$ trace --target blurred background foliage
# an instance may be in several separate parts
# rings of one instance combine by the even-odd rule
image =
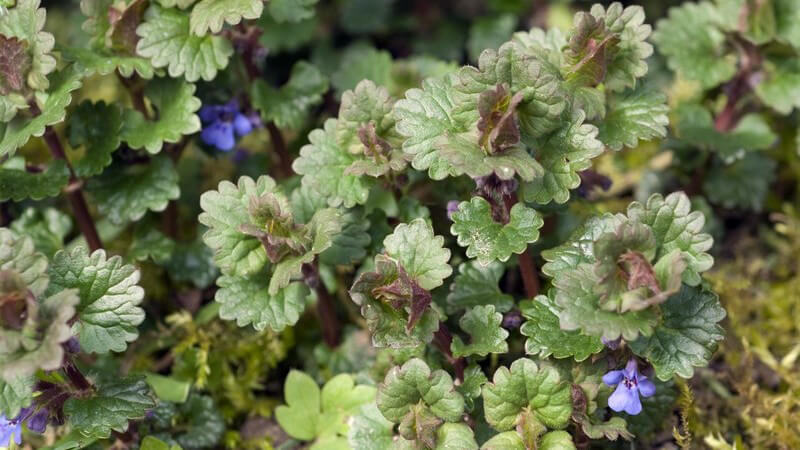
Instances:
[[[708,274],[727,311],[727,337],[710,366],[687,384],[677,386],[675,398],[656,399],[665,417],[662,424],[634,424],[650,434],[636,448],[673,448],[679,442],[691,448],[734,449],[757,448],[800,449],[800,159],[798,155],[798,118],[797,114],[768,117],[779,140],[763,153],[776,165],[764,197],[753,205],[720,205],[709,190],[692,188],[701,151],[671,136],[659,142],[642,142],[637,148],[607,153],[596,162],[595,171],[610,178],[611,189],[587,191],[585,197],[554,208],[559,215],[558,226],[537,243],[537,249],[547,248],[566,236],[580,220],[598,212],[620,211],[632,200],[645,200],[651,193],[687,189],[697,207],[707,212],[707,231],[714,235],[715,268]],[[142,336],[121,359],[98,362],[160,372],[171,367],[171,379],[192,386],[187,403],[162,405],[144,425],[152,433],[190,448],[269,449],[288,441],[271,416],[280,400],[283,380],[290,367],[300,367],[321,382],[340,372],[357,373],[358,383],[373,384],[392,366],[415,356],[407,352],[372,349],[364,330],[350,329],[341,347],[332,352],[320,343],[316,328],[299,325],[280,334],[243,328],[217,318],[214,302],[197,309],[212,299],[215,269],[204,246],[196,242],[199,195],[224,179],[267,173],[275,165],[266,129],[246,137],[235,154],[220,154],[195,142],[180,161],[181,198],[179,202],[182,242],[172,253],[141,256],[142,283],[149,296],[148,317],[166,317],[162,323],[148,322]],[[337,113],[339,95],[365,77],[387,86],[396,97],[426,77],[453,70],[457,65],[475,62],[482,49],[499,46],[514,32],[535,26],[568,28],[575,10],[587,10],[594,1],[538,0],[322,0],[314,6],[316,14],[298,23],[278,23],[267,13],[260,20],[263,33],[259,40],[266,50],[265,77],[273,87],[285,84],[295,61],[308,60],[328,76],[332,90],[286,137],[291,152],[296,153],[309,131]],[[672,111],[703,94],[695,83],[675,77],[657,50],[650,60],[645,82],[667,93]],[[84,46],[78,0],[47,0],[47,27],[60,44]],[[115,76],[98,77],[86,82],[74,101],[128,102],[128,96]],[[470,181],[448,179],[415,193],[422,205],[398,205],[398,209],[429,206],[432,214],[442,214],[450,184]],[[232,63],[215,81],[198,84],[198,95],[206,102],[222,102],[230,96],[224,91],[241,68]],[[128,255],[144,237],[100,223],[101,234],[111,249],[128,249]],[[29,210],[18,225],[43,238],[71,230],[38,229],[44,222],[36,214],[61,214],[54,209],[39,213]],[[648,23],[654,26],[678,0],[623,1],[644,6]],[[47,158],[39,140],[33,140],[21,151],[30,162]],[[342,296],[348,295],[334,273],[322,273],[325,282]],[[170,277],[149,259],[169,258]],[[362,321],[355,310],[350,311],[354,324]],[[377,238],[389,230],[369,230]]]

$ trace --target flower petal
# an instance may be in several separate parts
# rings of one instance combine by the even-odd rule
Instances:
[[[214,122],[218,120],[221,112],[219,107],[215,105],[208,105],[202,107],[198,113],[200,118],[203,123],[209,123]]]
[[[638,388],[641,395],[645,397],[649,397],[655,394],[656,388],[653,382],[641,375],[638,381]]]
[[[642,409],[642,405],[638,393],[635,391],[631,391],[631,397],[628,403],[625,408],[625,412],[631,415],[636,415],[640,413]]]
[[[203,129],[201,136],[204,142],[217,148],[225,151],[230,150],[234,147],[235,143],[233,128],[232,123],[226,122],[218,121]]]
[[[613,410],[619,412],[627,409],[629,404],[635,396],[638,401],[638,396],[630,390],[625,387],[624,384],[620,383],[608,399],[608,406]]]
[[[602,381],[607,385],[612,386],[620,383],[623,377],[623,370],[614,370],[607,373],[602,377]]]
[[[253,130],[253,126],[251,122],[245,115],[241,114],[237,114],[234,118],[233,124],[235,131],[238,136],[243,136],[249,134]]]

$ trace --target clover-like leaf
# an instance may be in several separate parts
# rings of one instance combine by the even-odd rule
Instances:
[[[33,200],[40,200],[44,198],[58,196],[63,188],[68,184],[70,173],[65,161],[61,160],[53,160],[44,172],[30,172],[26,170],[24,160],[14,161],[15,157],[0,166],[0,201],[11,201],[19,202],[29,198]],[[19,165],[23,166],[19,168],[13,167]]]
[[[476,355],[484,357],[490,353],[508,353],[508,345],[506,341],[510,333],[501,327],[503,315],[495,310],[493,305],[473,307],[464,314],[459,321],[460,328],[470,334],[469,344],[465,344],[459,336],[454,337],[451,345],[453,356],[458,357]]]
[[[16,38],[19,42],[24,41],[24,51],[27,55],[27,73],[19,73],[20,78],[26,83],[25,89],[29,88],[33,90],[46,90],[49,86],[47,75],[56,68],[56,60],[50,53],[55,43],[53,35],[43,30],[46,18],[46,12],[44,8],[40,8],[40,0],[17,0],[15,6],[8,9],[0,16],[0,34],[5,38]],[[6,50],[11,50],[11,44],[4,39],[0,43],[0,53],[5,54]],[[9,84],[8,74],[0,75],[0,80],[5,79],[3,84]],[[13,68],[4,66],[2,72]],[[21,84],[16,91],[23,90]]]
[[[452,269],[447,262],[450,258],[450,250],[444,247],[444,237],[435,235],[432,226],[423,219],[416,219],[409,223],[398,225],[392,233],[383,240],[386,254],[395,259],[422,288],[430,290],[441,285],[444,279],[451,275]]]
[[[572,357],[579,362],[584,360],[593,354],[598,353],[604,348],[602,341],[595,336],[582,335],[579,331],[561,330],[555,304],[549,297],[540,295],[533,300],[522,302],[520,308],[523,315],[527,320],[520,328],[521,335],[527,336],[525,347],[526,354],[537,355],[542,358],[552,356],[558,359]]]
[[[324,125],[324,129],[317,129],[311,132],[308,137],[310,143],[301,148],[300,157],[295,160],[292,165],[293,170],[299,174],[303,175],[302,182],[307,188],[328,199],[328,205],[333,206],[343,205],[349,209],[357,204],[364,204],[367,200],[370,188],[374,184],[374,180],[360,176],[346,173],[347,168],[357,160],[357,156],[350,153],[337,142],[337,121],[329,118]]]
[[[539,237],[539,229],[543,224],[543,220],[537,211],[520,203],[515,204],[510,211],[509,223],[504,224],[496,222],[492,215],[491,206],[484,198],[476,196],[468,202],[462,202],[452,216],[453,224],[450,232],[457,237],[458,244],[467,248],[466,253],[468,257],[477,259],[480,263],[485,265],[495,260],[507,261],[512,254],[519,254],[525,251],[529,243],[537,241]]]
[[[493,305],[497,311],[503,313],[509,311],[514,305],[513,297],[501,291],[498,284],[505,271],[505,267],[500,262],[492,262],[485,266],[475,261],[462,263],[459,267],[459,271],[450,287],[450,292],[447,297],[447,309],[448,313],[483,305]]]
[[[252,88],[252,99],[255,107],[260,110],[262,118],[267,121],[273,121],[280,128],[300,129],[310,110],[321,102],[323,94],[328,91],[328,81],[324,74],[314,66],[301,60],[292,67],[289,81],[279,88],[274,88],[261,79],[255,81]]]
[[[193,34],[200,36],[210,33],[216,33],[220,32],[224,24],[237,25],[244,19],[257,19],[261,16],[264,4],[262,0],[200,0],[192,9],[190,16],[190,28]]]
[[[467,131],[470,125],[476,122],[478,118],[476,109],[459,108],[459,94],[453,87],[454,79],[450,76],[441,78],[430,78],[423,81],[421,89],[414,88],[407,91],[404,99],[399,100],[395,105],[395,114],[397,118],[397,131],[404,136],[403,150],[413,158],[412,165],[416,170],[427,170],[430,177],[436,181],[451,175],[452,170],[450,164],[437,153],[439,139],[443,136],[450,136]]]
[[[136,49],[138,54],[149,59],[155,68],[166,68],[171,77],[178,77],[182,75],[191,83],[201,78],[208,81],[214,78],[218,71],[226,67],[233,50],[229,41],[222,37],[214,35],[196,36],[191,31],[190,16],[175,9],[166,9],[152,4],[145,14],[145,21],[137,28],[136,33],[140,37]]]
[[[121,108],[115,104],[109,105],[102,101],[95,103],[84,101],[76,107],[70,116],[69,123],[69,143],[74,148],[84,145],[84,152],[82,158],[72,162],[76,174],[81,177],[89,177],[100,174],[112,161],[111,154],[120,146],[120,138],[119,134],[123,124]]]
[[[691,211],[691,202],[686,194],[682,192],[674,192],[665,197],[659,194],[653,194],[644,205],[636,201],[628,206],[627,215],[630,219],[650,226],[655,236],[658,247],[655,258],[659,259],[676,249],[680,251],[688,267],[683,273],[683,282],[693,286],[700,284],[700,273],[709,269],[713,266],[713,257],[706,252],[713,244],[713,238],[708,234],[702,232],[705,224],[705,218],[702,212],[696,211]]]
[[[570,386],[566,381],[562,380],[557,369],[542,363],[538,365],[528,358],[520,358],[513,362],[509,368],[502,366],[496,370],[492,382],[484,385],[483,394],[486,420],[494,428],[499,431],[511,430],[526,416],[525,420],[536,421],[549,428],[562,428],[567,425],[572,410]]]
[[[12,271],[18,275],[29,291],[36,297],[44,294],[50,280],[47,274],[48,263],[47,258],[36,250],[33,240],[24,234],[19,234],[6,228],[0,228],[0,271]]]
[[[726,313],[719,302],[718,296],[705,287],[695,287],[683,286],[681,291],[669,298],[662,306],[663,316],[662,321],[650,337],[642,337],[630,343],[631,349],[651,363],[655,369],[657,377],[664,381],[671,379],[675,374],[688,379],[694,374],[694,367],[707,365],[719,341],[724,338],[724,331],[718,323],[724,318]]]
[[[121,379],[114,379],[100,384],[92,395],[71,397],[64,405],[64,412],[69,419],[72,428],[82,435],[100,439],[109,437],[112,431],[123,433],[128,429],[130,420],[143,419],[147,411],[155,407],[156,403],[151,394],[147,383],[141,378],[130,377]]]
[[[306,307],[306,299],[309,294],[308,286],[301,282],[292,282],[278,291],[274,294],[269,294],[269,274],[257,272],[247,276],[223,275],[217,279],[218,290],[215,295],[215,301],[221,304],[219,314],[222,319],[229,320],[236,320],[237,325],[241,327],[251,325],[257,330],[262,330],[266,327],[277,332],[295,324]]]
[[[581,109],[572,113],[572,118],[559,129],[544,137],[533,141],[532,146],[536,149],[535,156],[544,168],[545,172],[543,176],[522,184],[521,189],[523,198],[528,202],[546,203],[553,201],[560,203],[566,202],[570,196],[569,190],[577,187],[580,183],[578,172],[591,167],[591,159],[603,153],[603,143],[597,139],[598,129],[593,125],[584,123],[585,114]]]
[[[604,118],[598,125],[599,130],[598,139],[608,147],[614,150],[621,150],[623,146],[632,148],[638,145],[639,140],[648,140],[658,137],[666,137],[666,126],[669,122],[667,115],[668,109],[665,96],[658,92],[638,90],[624,96],[615,96],[611,97],[609,109]]]
[[[715,150],[724,158],[733,158],[748,150],[762,150],[768,148],[776,141],[777,137],[771,130],[769,125],[763,116],[758,114],[748,114],[742,117],[734,128],[728,132],[720,132],[714,126],[710,111],[698,104],[686,104],[680,106],[676,112],[678,117],[675,125],[678,136],[682,139],[694,145],[704,148]]]
[[[249,208],[252,199],[274,192],[276,188],[275,180],[264,174],[256,180],[246,176],[239,178],[237,186],[228,181],[220,182],[217,190],[204,193],[200,199],[200,205],[204,212],[198,218],[199,222],[210,229],[203,236],[204,243],[214,251],[214,258],[216,263],[224,273],[235,275],[245,275],[257,272],[263,268],[267,260],[265,249],[257,238],[242,232],[242,227],[251,223]]]
[[[90,254],[85,247],[79,246],[71,250],[58,252],[54,257],[49,272],[51,281],[47,292],[54,293],[68,289],[76,289],[81,300],[77,307],[77,320],[73,326],[73,330],[78,336],[82,350],[92,353],[120,352],[125,350],[127,343],[135,340],[138,336],[137,326],[144,320],[144,310],[138,306],[144,297],[144,290],[138,285],[140,273],[134,266],[124,264],[122,258],[117,255],[107,259],[105,251],[98,250]]]
[[[377,391],[373,386],[357,385],[349,374],[340,374],[330,379],[321,390],[313,379],[304,373],[294,370],[286,377],[284,392],[287,405],[282,405],[275,409],[276,419],[283,429],[292,437],[306,441],[317,439],[318,446],[321,441],[340,435],[347,435],[347,419],[361,410],[362,406],[373,401]]]
[[[377,397],[377,405],[384,417],[395,423],[401,422],[415,404],[420,403],[426,407],[437,417],[448,422],[460,422],[464,409],[464,401],[462,395],[455,390],[451,376],[443,370],[432,371],[425,362],[417,358],[413,358],[401,366],[395,366],[387,374],[383,382],[379,386]]]
[[[685,3],[678,7],[670,8],[668,18],[660,20],[652,37],[659,52],[666,56],[668,66],[673,70],[692,80],[699,82],[702,87],[708,89],[729,80],[736,72],[736,57],[728,51],[724,33],[718,26],[724,21],[712,3],[705,1],[700,3]]]
[[[13,377],[7,380],[0,378],[0,414],[8,418],[12,418],[17,416],[22,408],[27,407],[31,404],[33,397],[34,377],[26,376]]]
[[[195,86],[182,80],[173,78],[158,78],[148,83],[145,88],[144,93],[158,113],[158,119],[154,121],[147,120],[138,110],[125,110],[124,124],[121,134],[122,140],[126,141],[130,147],[138,149],[143,148],[152,154],[158,153],[162,148],[164,143],[174,143],[179,141],[183,136],[197,132],[201,127],[199,117],[195,114],[201,107],[201,101],[194,96]]]
[[[777,165],[776,161],[760,153],[748,152],[744,157],[729,164],[718,160],[714,162],[703,183],[703,190],[709,201],[727,208],[742,208],[757,211],[761,211],[771,183],[775,180]]]
[[[160,155],[151,159],[148,163],[142,164],[126,165],[121,163],[112,165],[99,176],[90,179],[87,185],[87,189],[96,200],[101,214],[105,214],[112,223],[119,224],[139,220],[148,211],[162,211],[166,208],[169,201],[177,199],[180,195],[180,189],[178,185],[178,175],[170,158],[165,155]]]
[[[49,76],[49,84],[50,88],[46,95],[35,95],[35,101],[41,113],[32,117],[27,114],[18,114],[9,121],[0,122],[0,157],[7,155],[12,156],[18,147],[22,147],[32,136],[43,136],[46,127],[63,121],[66,113],[66,108],[72,100],[71,92],[81,87],[81,79],[84,73],[73,64]],[[29,3],[35,0],[28,0]]]

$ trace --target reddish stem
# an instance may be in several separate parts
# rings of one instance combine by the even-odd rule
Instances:
[[[519,268],[527,298],[533,299],[539,294],[540,288],[540,283],[537,268],[529,249],[526,247],[525,251],[518,256]],[[510,210],[518,201],[517,193],[512,193],[504,197],[505,205],[510,217]]]
[[[293,174],[293,170],[291,166],[292,159],[287,149],[285,142],[281,133],[273,121],[269,121],[266,126],[268,131],[273,145],[273,148],[279,159],[280,171],[280,178],[285,178],[289,177]]]
[[[336,313],[333,300],[321,280],[319,274],[317,263],[303,265],[303,272],[306,283],[310,288],[314,289],[317,295],[317,311],[319,316],[323,339],[330,348],[336,348],[340,342],[340,325]]]
[[[438,330],[434,334],[433,343],[444,355],[453,368],[458,380],[463,381],[466,362],[463,357],[456,357],[452,354],[451,345],[453,338],[451,333],[445,323],[441,322]]]
[[[50,149],[51,153],[54,158],[65,162],[70,172],[69,184],[64,191],[70,204],[77,223],[80,230],[86,240],[91,251],[104,248],[98,234],[84,197],[81,186],[82,182],[78,180],[59,139],[52,127],[49,126],[45,128],[44,139]],[[38,116],[41,112],[35,103],[31,103],[31,111]]]

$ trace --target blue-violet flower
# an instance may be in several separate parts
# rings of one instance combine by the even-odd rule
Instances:
[[[240,111],[239,103],[235,100],[233,100],[221,105],[208,105],[201,108],[199,112],[199,116],[204,125],[201,137],[204,142],[217,148],[224,151],[229,151],[234,148],[236,140],[236,136],[241,137],[250,133],[256,127],[260,126],[260,120],[257,115],[246,115]]]
[[[0,447],[9,447],[12,438],[17,445],[21,445],[22,429],[22,420],[8,420],[5,415],[0,415]]]
[[[618,412],[622,411],[635,416],[641,412],[642,408],[639,393],[644,397],[649,397],[655,394],[655,385],[644,376],[639,373],[637,364],[635,359],[630,359],[624,369],[611,371],[605,374],[602,379],[604,383],[610,386],[617,385],[616,389],[608,399],[608,404],[611,409]]]

